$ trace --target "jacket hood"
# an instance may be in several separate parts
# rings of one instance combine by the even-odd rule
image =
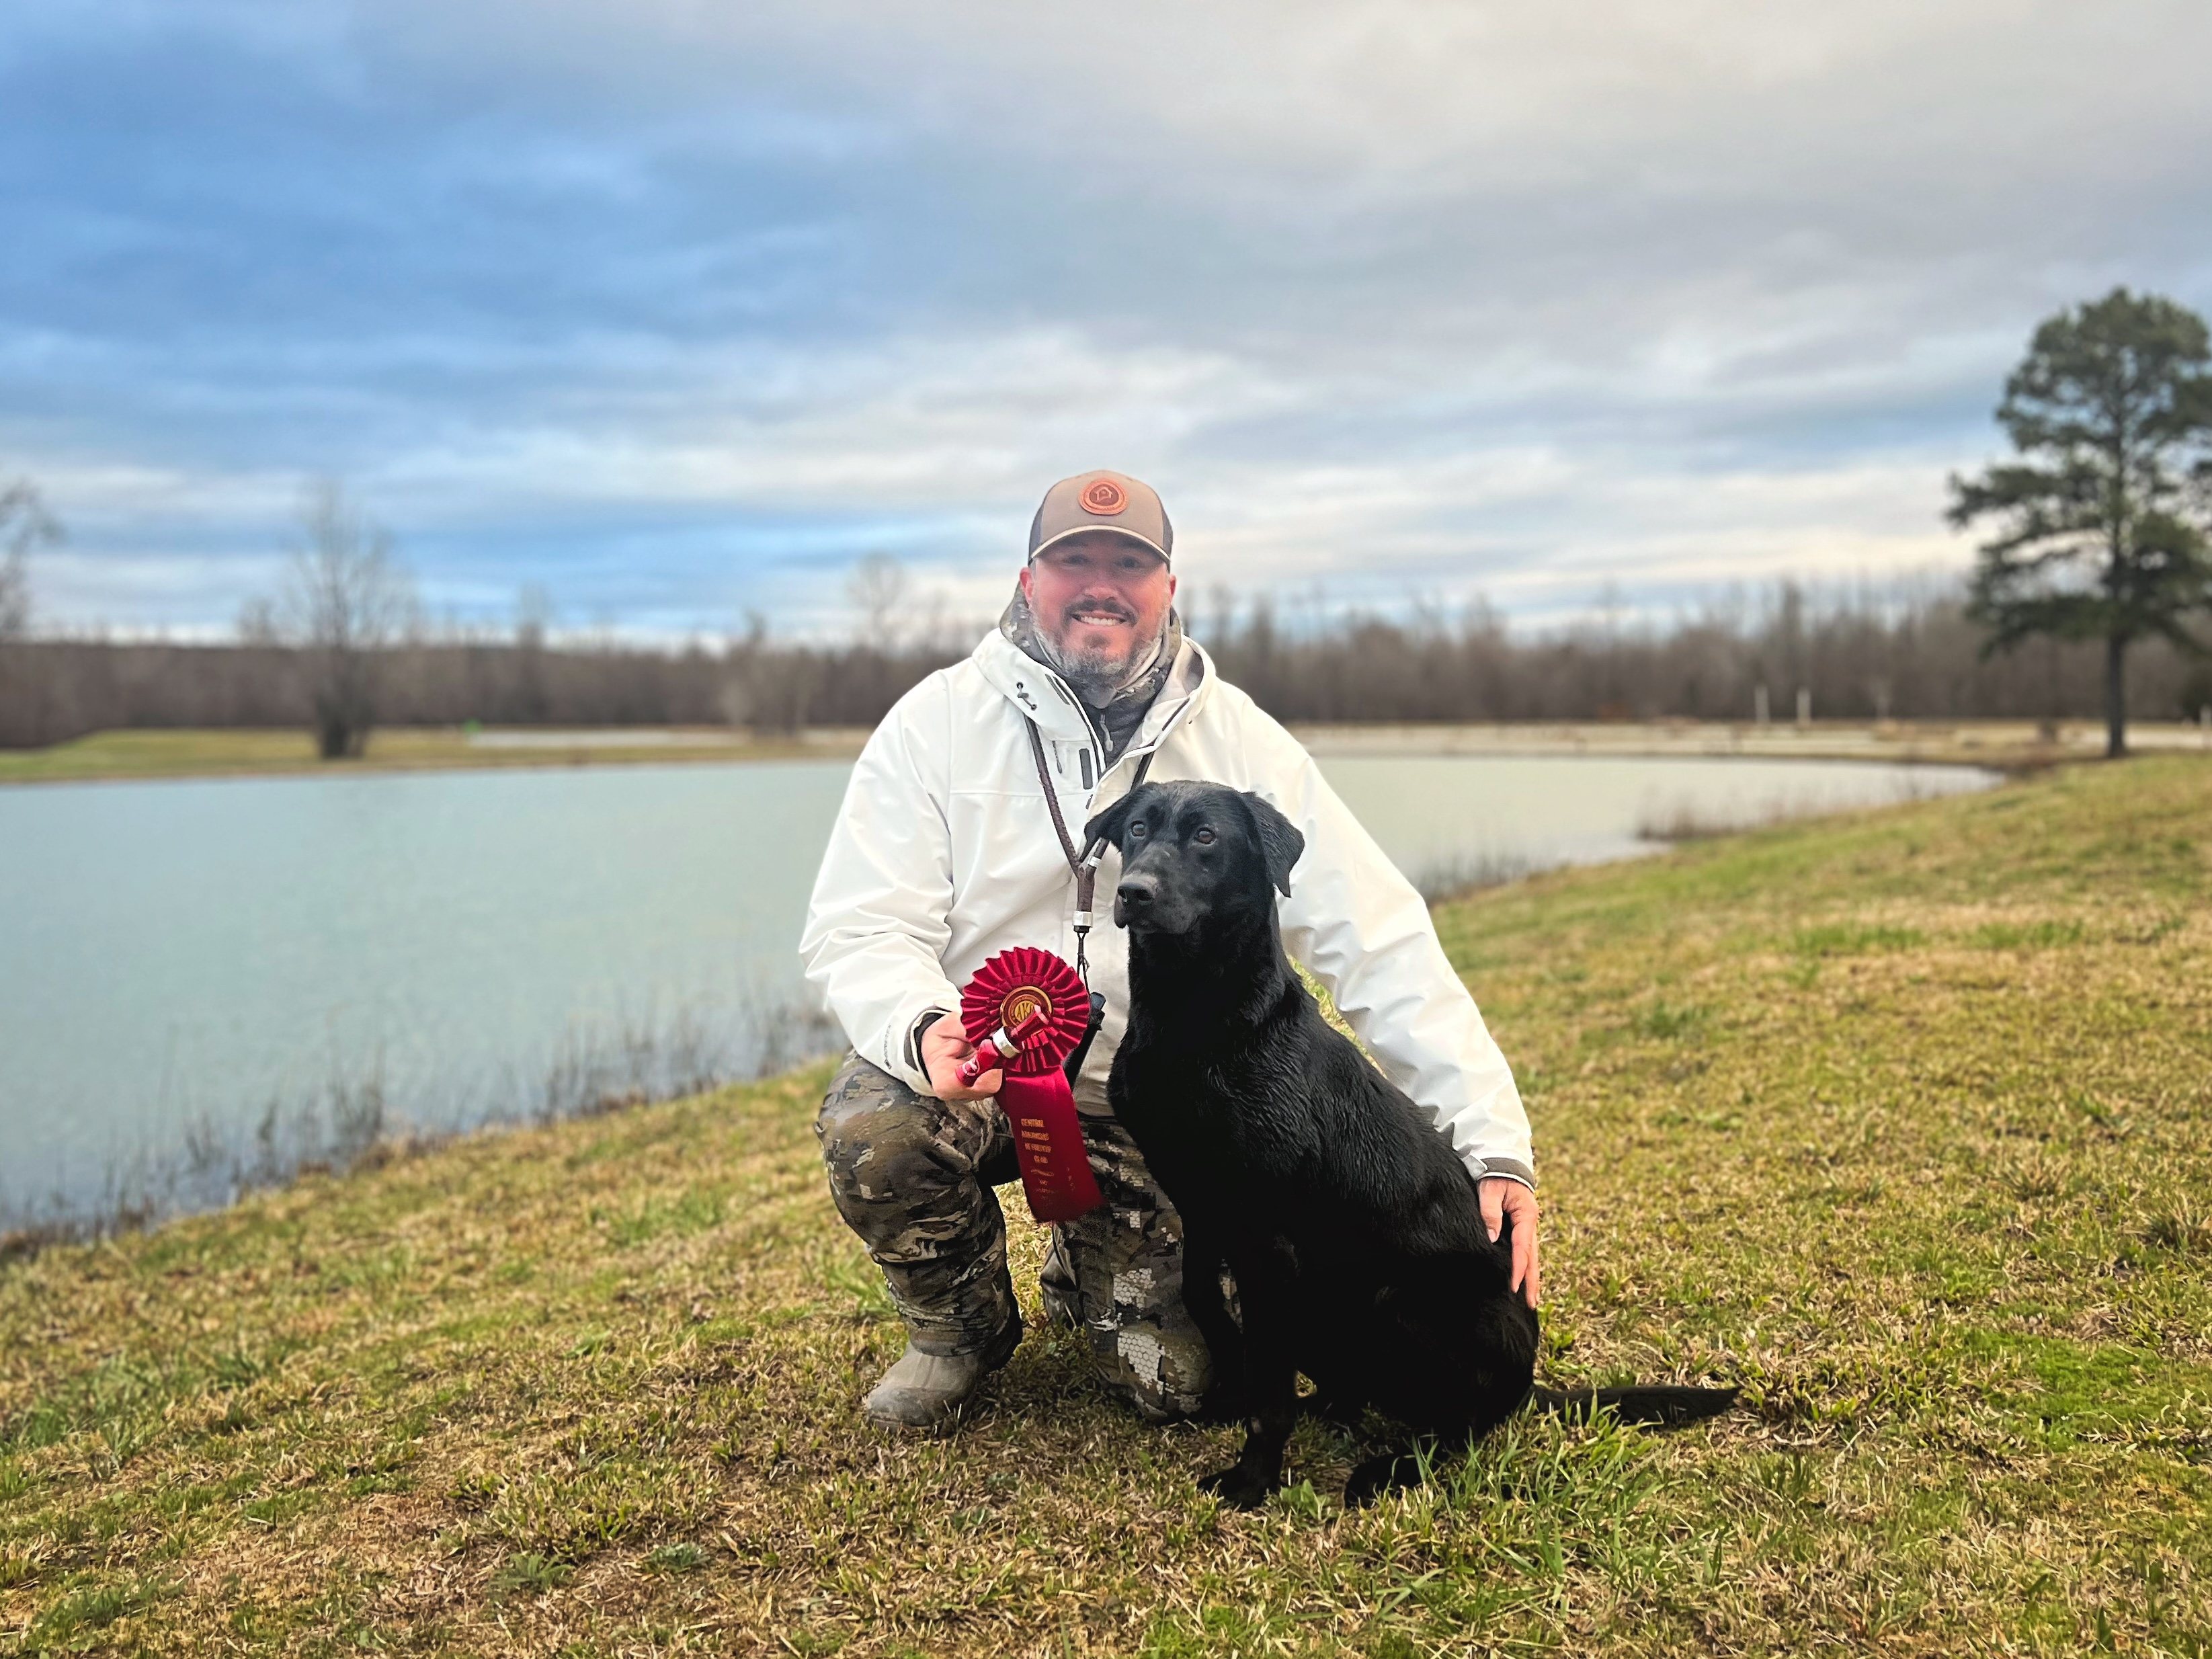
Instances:
[[[995,630],[980,641],[970,659],[988,682],[1048,739],[1079,744],[1099,744],[1101,736],[1091,713],[1056,671],[1025,653],[1000,630]],[[1148,750],[1206,702],[1218,677],[1209,656],[1176,629],[1175,657],[1148,710],[1119,758]]]

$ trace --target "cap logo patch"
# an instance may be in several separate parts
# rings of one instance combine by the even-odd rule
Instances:
[[[1079,499],[1085,512],[1097,516],[1112,516],[1120,514],[1128,504],[1128,495],[1121,484],[1111,478],[1098,477],[1084,486]]]

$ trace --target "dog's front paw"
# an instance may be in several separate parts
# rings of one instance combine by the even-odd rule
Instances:
[[[1200,1478],[1197,1483],[1200,1490],[1215,1493],[1224,1504],[1240,1510],[1258,1509],[1280,1484],[1279,1477],[1251,1470],[1240,1462]]]

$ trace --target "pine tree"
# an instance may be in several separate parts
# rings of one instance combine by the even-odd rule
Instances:
[[[2212,484],[2212,349],[2204,319],[2172,301],[2122,289],[2044,321],[2008,384],[1996,414],[2021,459],[1968,480],[1953,476],[1948,520],[1956,527],[1993,518],[1999,532],[1980,548],[1968,613],[1990,630],[1982,654],[2010,649],[2035,635],[2104,640],[2108,756],[2125,754],[2125,652],[2135,640],[2160,635],[2193,652],[2206,649],[2187,629],[2189,613],[2212,605],[2212,553],[2201,522]]]

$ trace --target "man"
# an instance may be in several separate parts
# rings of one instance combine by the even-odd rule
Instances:
[[[886,715],[857,763],[812,895],[801,954],[854,1050],[830,1087],[817,1124],[835,1202],[882,1269],[910,1346],[863,1403],[867,1416],[887,1427],[941,1425],[1013,1351],[1023,1330],[1006,1266],[1004,1221],[992,1188],[1016,1176],[997,1070],[963,1087],[958,1069],[972,1054],[957,1018],[960,988],[988,958],[1019,945],[1077,959],[1076,883],[1044,784],[1071,834],[1125,792],[1149,758],[1151,778],[1209,780],[1262,794],[1304,831],[1305,849],[1280,912],[1286,947],[1321,982],[1394,1082],[1433,1114],[1476,1178],[1492,1236],[1513,1217],[1514,1284],[1534,1306],[1538,1297],[1537,1218],[1528,1124],[1510,1070],[1440,948],[1425,902],[1348,812],[1295,739],[1216,672],[1173,611],[1172,527],[1155,492],[1119,473],[1092,471],[1054,484],[1031,523],[1027,563],[1000,626],[965,662],[927,678]],[[1208,1355],[1181,1301],[1180,1224],[1107,1105],[1105,1082],[1127,1014],[1127,937],[1109,925],[1080,941],[1108,1013],[1073,1091],[1104,1207],[1055,1229],[1041,1279],[1047,1315],[1086,1330],[1100,1374],[1149,1419],[1164,1421],[1194,1411],[1207,1383]],[[1096,890],[1112,894],[1118,865],[1109,852]]]

